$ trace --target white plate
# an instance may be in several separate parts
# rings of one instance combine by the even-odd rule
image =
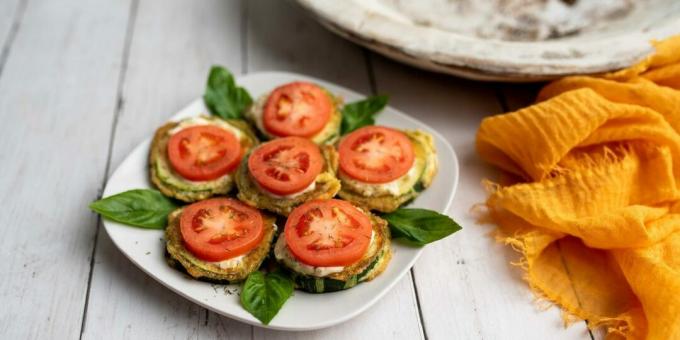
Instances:
[[[412,266],[422,252],[422,248],[413,248],[394,243],[394,256],[386,271],[374,280],[345,291],[323,294],[310,294],[298,291],[290,298],[269,325],[265,326],[241,307],[237,294],[226,294],[221,287],[208,283],[191,279],[167,265],[164,258],[158,255],[164,253],[163,231],[147,230],[127,226],[104,219],[105,229],[117,247],[134,263],[149,275],[178,294],[200,305],[225,316],[261,327],[286,330],[309,330],[327,327],[346,321],[362,312],[372,305],[392,288]],[[451,204],[459,177],[459,166],[454,151],[441,135],[426,125],[388,106],[378,117],[378,123],[399,128],[422,129],[434,135],[440,162],[440,171],[431,188],[425,191],[411,206],[446,212]],[[135,188],[149,188],[147,159],[151,138],[147,138],[126,158],[110,178],[104,191],[104,197]],[[297,80],[305,80],[315,82],[350,101],[361,99],[365,96],[342,87],[317,79],[297,74],[277,72],[264,72],[238,77],[236,81],[256,97],[281,84]],[[171,118],[175,120],[208,112],[202,100],[198,99]],[[235,285],[228,289],[239,287]]]

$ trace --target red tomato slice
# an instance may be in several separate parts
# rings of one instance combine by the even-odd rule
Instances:
[[[221,261],[245,254],[260,244],[264,235],[264,221],[259,211],[234,199],[224,198],[214,198],[197,202],[185,207],[180,218],[180,230],[186,248],[199,258],[206,261]]]
[[[266,190],[278,195],[287,195],[301,191],[306,188],[314,181],[322,169],[324,161],[318,146],[309,140],[299,137],[286,137],[273,140],[261,145],[252,152],[248,160],[248,166],[250,173],[256,182]]]
[[[234,134],[224,129],[210,125],[201,125],[186,128],[172,135],[168,142],[167,150],[170,163],[173,169],[183,177],[190,180],[200,181],[216,179],[234,169],[242,157],[242,151],[239,141]]]
[[[367,126],[356,130],[343,138],[339,145],[339,165],[343,173],[356,180],[369,183],[386,183],[405,175],[410,169],[414,162],[414,152],[412,143],[406,135],[400,131],[382,126]]]
[[[368,216],[346,201],[332,199],[309,201],[294,209],[288,218],[285,227],[285,240],[292,254],[300,261],[306,264],[319,267],[351,265],[361,259],[365,254],[370,244],[372,232],[372,224]]]
[[[333,102],[327,93],[317,85],[305,82],[293,82],[276,88],[270,95],[264,107],[263,120],[265,129],[274,135],[281,137],[291,136],[310,137],[321,131],[330,119],[333,108]]]

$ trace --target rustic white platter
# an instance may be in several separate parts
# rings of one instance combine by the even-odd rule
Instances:
[[[627,67],[641,60],[653,51],[650,40],[661,39],[680,32],[680,0],[595,1],[577,0],[571,7],[562,0],[522,1],[418,0],[296,0],[321,23],[335,33],[393,59],[421,68],[478,80],[520,82],[546,80],[573,74],[595,74]],[[513,30],[503,26],[513,19],[521,19],[529,15],[526,25],[542,21],[545,25],[536,29],[542,36],[534,41],[518,41],[501,35]],[[550,37],[548,32],[555,27],[580,24],[579,28],[561,36]],[[589,16],[597,15],[605,5],[610,6],[611,13],[600,13],[600,17],[589,22]],[[515,23],[520,31],[523,26]]]
[[[167,265],[163,256],[165,244],[162,231],[141,229],[127,226],[104,219],[105,229],[116,246],[136,265],[149,275],[179,295],[219,314],[257,326],[285,330],[312,330],[331,326],[353,318],[371,306],[390,290],[414,264],[424,248],[413,248],[394,242],[394,255],[386,271],[374,280],[345,291],[323,294],[312,294],[296,291],[268,326],[262,324],[241,307],[237,291],[238,285],[220,286],[192,279]],[[432,186],[413,202],[411,206],[425,208],[445,213],[452,202],[459,178],[459,167],[455,152],[445,139],[433,129],[413,118],[388,106],[378,117],[378,123],[399,128],[420,129],[433,133],[440,163],[440,171]],[[147,160],[151,136],[137,146],[120,165],[109,179],[103,194],[104,197],[135,188],[149,188]],[[325,81],[298,74],[279,72],[261,72],[238,77],[237,82],[256,97],[281,84],[297,80],[305,80],[317,83],[348,101],[363,99],[364,95]],[[170,119],[175,120],[208,112],[201,98],[197,99]]]

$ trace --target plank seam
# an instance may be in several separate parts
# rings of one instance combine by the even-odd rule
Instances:
[[[130,6],[123,49],[121,59],[121,67],[119,73],[116,94],[116,104],[109,138],[107,159],[101,186],[97,194],[97,199],[101,197],[110,170],[113,147],[119,117],[124,105],[123,92],[123,87],[127,70],[132,38],[138,9],[138,0],[132,0]],[[100,231],[101,217],[98,217],[94,237],[93,246],[90,258],[90,263],[85,300],[83,310],[79,340],[82,340],[87,319],[88,308],[95,262],[95,256],[98,243],[98,236]]]
[[[496,86],[494,91],[496,95],[497,100],[503,112],[508,112],[509,110],[509,106],[506,98],[501,87],[497,86]]]
[[[2,52],[0,54],[0,77],[1,77],[7,60],[15,39],[21,26],[21,23],[27,6],[28,0],[23,0],[19,2],[19,3],[15,12],[12,24],[9,31],[5,42],[2,48]]]
[[[571,275],[568,264],[567,263],[562,252],[559,240],[555,242],[556,246],[560,255],[560,260],[565,271],[570,279],[572,290],[577,301],[580,307],[581,306],[582,306],[581,300],[579,295],[575,288],[574,289],[573,283],[571,280]],[[594,337],[591,331],[588,327],[588,320],[584,320],[585,323],[591,340],[594,340]]]
[[[247,31],[248,23],[248,0],[241,0],[241,54],[241,74],[247,74],[248,72],[248,29]]]
[[[375,76],[375,74],[373,66],[371,59],[371,53],[368,49],[361,47],[362,50],[366,66],[368,76],[369,84],[370,89],[372,93],[372,95],[376,95],[378,91],[377,88],[377,84]]]
[[[415,277],[415,272],[413,268],[413,266],[410,270],[411,276],[416,302],[421,328],[423,334],[423,338],[426,340],[430,339],[429,338],[426,330],[424,317],[422,312],[420,299],[418,291],[418,288]]]
[[[495,89],[496,96],[500,106],[503,112],[509,112],[510,110],[505,91],[504,92],[505,87],[502,85],[498,85]],[[587,329],[589,336],[591,340],[595,340],[594,335],[591,330],[588,326],[589,326],[588,320],[583,320],[586,324]],[[563,265],[569,276],[570,276],[569,271],[564,260],[562,256],[561,249],[560,251],[560,256],[562,260]],[[559,249],[559,244],[558,247]],[[580,300],[579,303],[580,305]]]

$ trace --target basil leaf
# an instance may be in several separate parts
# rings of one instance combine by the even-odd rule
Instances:
[[[293,282],[291,278],[279,271],[272,272],[266,275],[259,271],[255,271],[249,275],[243,286],[241,292],[240,301],[244,308],[263,323],[268,325],[286,301],[293,294]]]
[[[403,208],[394,212],[382,215],[387,220],[391,230],[393,238],[402,240],[411,245],[421,246],[441,239],[455,232],[461,230],[461,226],[447,216],[430,210],[413,208],[407,209]]]
[[[111,220],[129,225],[152,229],[162,229],[166,227],[168,214],[177,208],[174,202],[169,199],[156,190],[144,189],[134,189],[98,200],[89,205],[90,209]]]
[[[216,115],[224,119],[240,119],[244,110],[252,103],[252,99],[247,90],[236,85],[233,75],[226,69],[220,66],[213,66],[210,71],[204,96],[204,102],[214,116]]]
[[[375,124],[374,115],[384,109],[390,97],[383,95],[375,96],[369,97],[363,100],[350,103],[346,105],[342,108],[342,113],[341,134],[346,134],[366,125],[371,125]]]

